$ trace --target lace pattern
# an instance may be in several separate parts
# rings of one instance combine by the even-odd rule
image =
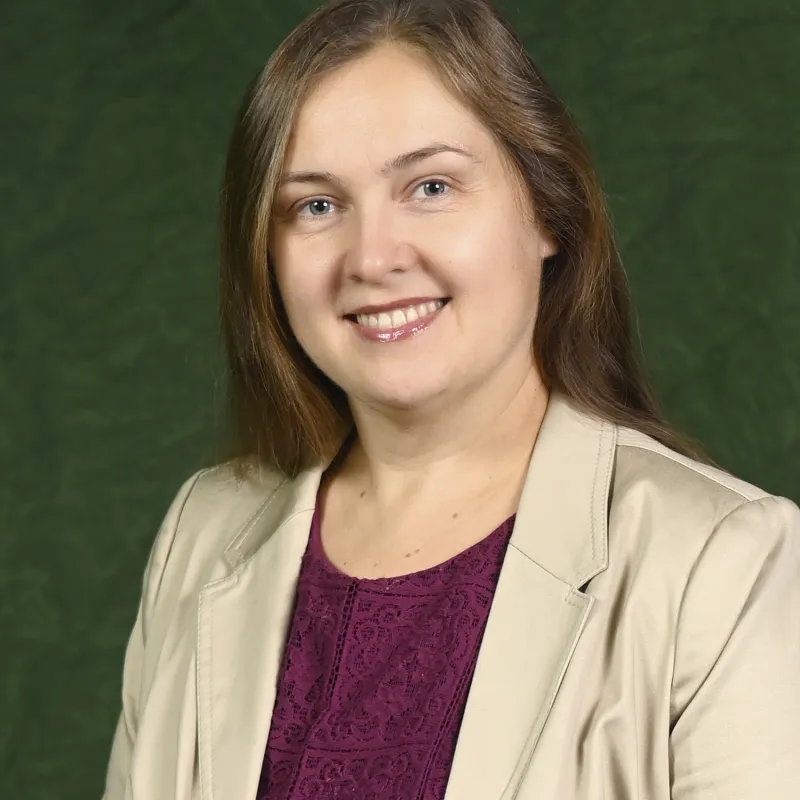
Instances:
[[[355,579],[341,573],[324,557],[316,513],[298,584],[293,618],[284,654],[257,800],[443,800],[469,686],[502,562],[515,520],[513,516],[480,542],[441,565],[409,575],[385,579]]]

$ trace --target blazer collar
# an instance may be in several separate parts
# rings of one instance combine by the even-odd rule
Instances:
[[[617,426],[578,410],[565,396],[553,394],[550,399],[531,458],[521,497],[511,544],[545,570],[566,584],[579,587],[607,567],[607,509],[617,437]]]
[[[491,608],[462,723],[445,800],[507,800],[530,760],[593,601],[577,590],[607,565],[607,507],[617,428],[580,411],[563,396],[552,393],[529,466],[511,539]],[[204,587],[199,603],[197,670],[199,772],[203,800],[255,796],[274,705],[283,648],[293,610],[296,583],[306,545],[324,463],[280,484],[225,550],[226,573]]]

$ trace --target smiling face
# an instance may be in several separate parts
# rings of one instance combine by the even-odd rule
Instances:
[[[305,101],[295,122],[283,171],[285,181],[276,196],[270,248],[280,293],[294,334],[313,362],[348,395],[351,404],[380,408],[411,409],[443,408],[500,380],[519,384],[532,369],[532,341],[543,258],[555,253],[552,243],[522,214],[521,186],[488,130],[446,90],[425,62],[403,49],[385,46],[327,76]]]

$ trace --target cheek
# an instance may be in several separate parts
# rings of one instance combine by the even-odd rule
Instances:
[[[492,229],[488,227],[479,234],[464,238],[459,244],[458,251],[452,261],[452,272],[456,281],[463,289],[476,291],[487,300],[491,298],[528,304],[538,296],[541,273],[537,242],[522,238],[518,231],[506,226],[496,228],[489,234]]]
[[[281,267],[275,268],[276,280],[284,307],[292,323],[298,322],[310,316],[303,311],[319,304],[319,296],[321,292],[321,284],[312,271],[301,267],[302,261],[298,259],[290,262],[284,261]]]
[[[331,322],[332,314],[330,302],[325,293],[323,280],[304,270],[295,272],[286,269],[276,272],[277,281],[289,326],[295,338],[305,353],[325,372],[326,355],[331,348]]]

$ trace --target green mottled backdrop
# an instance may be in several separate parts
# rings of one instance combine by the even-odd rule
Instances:
[[[99,797],[119,700],[122,655],[137,603],[146,554],[161,517],[180,482],[213,454],[221,369],[215,302],[215,197],[231,118],[245,85],[276,44],[314,3],[300,0],[4,0],[0,6],[0,257],[0,798],[43,800]],[[800,0],[525,1],[501,3],[536,59],[583,124],[604,178],[638,304],[645,350],[669,413],[726,467],[765,488],[800,501],[800,242]]]

